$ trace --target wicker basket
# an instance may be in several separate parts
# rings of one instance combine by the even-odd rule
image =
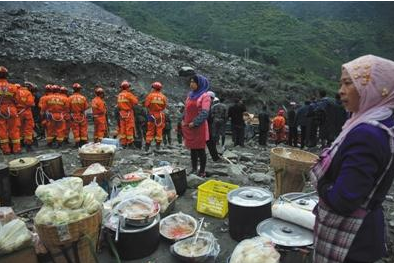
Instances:
[[[95,262],[94,257],[91,252],[90,243],[91,242],[94,250],[96,250],[100,232],[102,216],[100,210],[88,217],[79,221],[59,227],[58,226],[40,225],[36,224],[35,227],[40,238],[40,239],[53,257],[60,257],[55,262],[66,262],[65,256],[62,256],[61,249],[69,247],[77,241],[78,255],[80,262],[92,263]],[[76,262],[71,248],[67,255],[73,258],[73,262]]]
[[[305,185],[306,175],[307,173],[318,158],[318,156],[309,152],[292,148],[277,147],[272,149],[270,153],[270,165],[274,168],[275,172],[275,198],[283,194],[291,192],[302,192],[303,188]]]
[[[109,167],[111,167],[113,163],[114,155],[114,153],[83,153],[79,152],[79,156],[81,163],[83,167],[87,167],[94,163],[99,163],[104,166]]]
[[[111,172],[109,167],[105,167],[107,171],[102,173],[87,175],[82,175],[88,167],[81,167],[83,168],[78,168],[78,169],[74,171],[73,176],[75,176],[81,178],[83,181],[83,185],[87,185],[91,182],[93,181],[94,177],[96,177],[96,182],[100,185],[105,181],[109,181],[112,175],[112,172]]]

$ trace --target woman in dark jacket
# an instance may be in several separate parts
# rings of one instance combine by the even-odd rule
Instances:
[[[359,58],[343,65],[339,93],[343,104],[347,111],[351,112],[352,116],[344,125],[342,131],[329,149],[324,150],[319,161],[311,170],[311,178],[317,187],[319,195],[319,203],[315,209],[316,216],[315,229],[315,242],[314,263],[339,263],[374,262],[385,256],[386,252],[385,228],[382,204],[389,190],[394,178],[394,164],[393,160],[394,146],[394,123],[392,112],[394,105],[394,62],[376,56],[368,55]]]

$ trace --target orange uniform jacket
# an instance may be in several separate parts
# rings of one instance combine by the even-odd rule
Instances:
[[[48,97],[48,96],[52,94],[53,93],[47,92],[40,98],[38,105],[38,106],[40,110],[40,115],[41,123],[45,130],[46,132],[47,130],[47,120],[45,116],[45,112],[42,110],[44,103],[45,105],[45,101]]]
[[[147,126],[146,143],[150,144],[154,137],[156,139],[156,143],[160,144],[162,140],[162,133],[165,126],[165,115],[161,112],[167,107],[167,100],[166,96],[159,91],[154,90],[147,95],[144,106],[148,109],[149,116]]]
[[[64,138],[65,128],[66,128],[65,119],[64,113],[69,111],[69,100],[65,97],[60,94],[56,93],[47,96],[42,105],[42,110],[45,114],[48,122],[47,133],[47,142],[52,142],[55,136],[59,142],[62,142]]]
[[[148,111],[150,114],[154,114],[158,112],[161,112],[166,108],[167,104],[167,99],[165,95],[158,91],[153,91],[147,95],[144,106],[148,109]]]
[[[17,105],[16,105],[18,112],[19,118],[20,116],[21,128],[20,133],[23,137],[26,144],[30,145],[33,141],[34,126],[34,122],[33,115],[31,109],[35,104],[35,99],[31,92],[26,88],[25,87],[21,87],[18,91]]]
[[[120,136],[121,142],[122,145],[126,145],[134,142],[134,128],[135,127],[134,120],[134,113],[133,108],[138,102],[138,98],[129,91],[123,89],[118,95],[117,104],[119,111],[120,127],[118,136]]]
[[[85,141],[89,140],[88,139],[88,127],[87,120],[85,115],[85,111],[88,109],[89,105],[87,100],[85,96],[84,96],[79,93],[73,93],[69,98],[71,118],[71,128],[73,132],[75,142],[79,142],[80,140]]]
[[[92,100],[91,104],[92,106],[92,111],[94,119],[94,139],[97,140],[101,140],[104,136],[106,132],[107,128],[106,116],[107,110],[106,105],[104,101],[101,97],[97,96]]]
[[[18,90],[16,86],[10,83],[5,79],[0,79],[0,142],[3,153],[10,154],[11,150],[9,146],[9,139],[11,139],[12,144],[14,153],[20,152],[20,120],[17,114],[16,102],[19,97]]]

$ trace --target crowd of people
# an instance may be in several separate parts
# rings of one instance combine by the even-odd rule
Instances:
[[[95,96],[91,102],[82,94],[82,85],[78,83],[72,84],[73,93],[69,96],[67,87],[63,86],[50,84],[46,85],[44,94],[39,96],[37,86],[30,82],[26,82],[22,84],[16,84],[8,82],[8,71],[6,67],[0,65],[0,145],[4,155],[21,153],[23,144],[28,152],[33,150],[32,146],[36,143],[39,138],[45,138],[48,146],[59,148],[65,143],[69,143],[69,136],[72,132],[75,147],[80,147],[88,142],[88,122],[86,111],[91,107],[94,123],[94,142],[99,142],[105,137],[110,136],[108,122],[108,109],[104,97],[104,90],[100,85],[96,85],[94,89]],[[171,143],[171,137],[164,127],[171,124],[169,118],[166,120],[165,110],[167,106],[167,98],[161,91],[163,85],[159,82],[151,83],[152,90],[146,97],[142,106],[138,99],[130,90],[130,84],[127,80],[120,83],[120,92],[117,97],[116,116],[117,122],[116,137],[118,137],[123,148],[129,147],[134,148],[135,135],[145,140],[145,149],[148,150],[153,139],[159,149],[163,139],[163,131],[166,136],[166,142]]]
[[[1,101],[1,113],[0,118],[1,124],[0,141],[3,154],[20,153],[22,144],[29,152],[38,138],[46,138],[47,145],[51,147],[61,147],[65,143],[69,143],[69,134],[73,133],[73,139],[76,148],[88,142],[88,121],[86,115],[86,110],[91,107],[94,121],[94,141],[99,142],[105,137],[110,136],[109,131],[107,108],[104,97],[104,89],[99,85],[95,86],[94,92],[95,96],[91,102],[82,94],[83,86],[77,82],[72,85],[73,94],[69,95],[69,90],[64,86],[47,84],[43,95],[39,96],[37,87],[32,83],[14,84],[7,81],[8,71],[3,65],[0,69]],[[258,115],[259,123],[259,144],[265,146],[271,130],[273,130],[276,144],[287,140],[289,145],[296,147],[315,147],[319,139],[323,147],[329,145],[335,139],[347,117],[346,112],[341,104],[339,98],[334,99],[327,97],[325,91],[321,90],[319,100],[311,99],[298,108],[295,102],[290,103],[289,110],[279,109],[276,116],[270,116],[267,110],[267,106],[263,105]],[[152,83],[150,93],[141,101],[132,93],[129,81],[123,81],[120,85],[120,92],[117,97],[117,106],[115,112],[117,127],[114,137],[118,137],[123,148],[141,148],[145,142],[144,148],[148,152],[154,140],[156,149],[160,149],[161,143],[172,144],[171,131],[172,131],[171,114],[167,108],[168,104],[166,96],[162,92],[163,85],[159,82]],[[224,102],[224,98],[219,99],[214,92],[208,90],[207,93],[210,98],[209,108],[207,114],[208,135],[207,146],[214,161],[221,159],[215,146],[220,145],[224,148],[228,120],[231,126],[233,145],[243,147],[245,143],[245,131],[247,127],[244,118],[246,107],[241,99],[236,99],[229,108]],[[186,100],[185,104],[179,102],[175,129],[178,143],[182,145],[185,129],[182,124],[185,114]],[[197,84],[199,74],[193,77]],[[286,124],[289,129],[286,133]]]
[[[325,90],[319,90],[320,99],[313,98],[304,102],[304,105],[297,106],[297,102],[290,102],[287,111],[283,108],[278,110],[277,115],[272,118],[267,111],[267,106],[263,106],[259,114],[259,132],[260,136],[259,143],[266,146],[268,136],[267,132],[269,131],[271,126],[274,133],[274,139],[276,144],[286,142],[289,146],[302,148],[307,147],[316,147],[319,143],[322,148],[329,146],[339,134],[343,125],[349,116],[344,107],[338,95],[334,98],[328,97]]]

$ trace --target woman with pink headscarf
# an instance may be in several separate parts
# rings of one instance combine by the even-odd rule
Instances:
[[[394,178],[394,164],[393,160],[394,146],[394,122],[392,110],[394,106],[394,62],[389,60],[367,54],[343,65],[339,93],[344,106],[352,115],[342,127],[342,131],[330,148],[323,151],[319,161],[311,170],[311,179],[317,188],[319,196],[319,202],[314,211],[316,215],[315,228],[315,240],[314,263],[338,263],[375,262],[386,255],[385,225],[382,204],[389,190]]]

